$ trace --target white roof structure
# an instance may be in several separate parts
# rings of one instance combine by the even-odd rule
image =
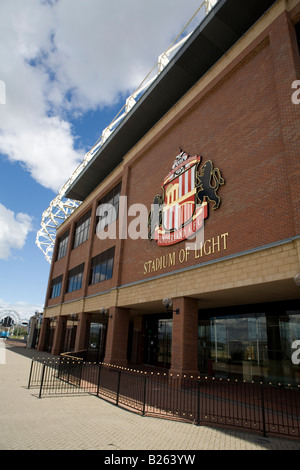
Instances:
[[[101,137],[92,148],[85,156],[83,160],[59,192],[42,215],[41,228],[37,233],[36,244],[43,252],[47,261],[51,264],[57,229],[74,211],[82,202],[64,197],[68,190],[94,156],[99,149],[111,135],[118,125],[135,105],[139,99],[143,94],[158,77],[168,64],[171,58],[183,45],[188,40],[192,33],[189,34],[182,38],[184,32],[199,12],[205,8],[205,14],[208,14],[215,5],[218,0],[204,0],[199,8],[168,49],[159,56],[158,61],[135,92],[128,97],[125,104],[111,124],[107,128],[103,130]]]
[[[22,321],[20,316],[16,311],[12,310],[4,310],[0,312],[0,322],[6,318],[6,317],[10,317],[13,321],[15,325],[17,325],[21,323],[21,321]]]

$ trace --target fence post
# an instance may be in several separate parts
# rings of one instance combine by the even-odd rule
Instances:
[[[261,395],[262,409],[262,413],[263,431],[263,436],[266,437],[267,437],[266,430],[266,426],[265,411],[264,394],[264,385],[261,385]]]
[[[97,389],[97,396],[99,396],[100,385],[100,381],[101,373],[102,365],[100,364],[98,364],[99,368],[98,374]]]
[[[61,355],[58,359],[58,373],[57,378],[61,378],[60,377],[63,372],[63,369],[64,359]]]
[[[117,392],[116,402],[116,406],[118,406],[119,401],[120,385],[121,375],[121,371],[118,372],[118,377]]]
[[[32,374],[33,365],[34,359],[32,359],[30,370],[29,378],[28,383],[28,387],[26,388],[30,389],[31,378]]]
[[[198,379],[197,388],[197,426],[200,426],[200,382]]]
[[[67,380],[68,385],[70,382],[70,361],[68,361],[67,364],[68,367]]]
[[[82,361],[78,361],[79,371],[79,382],[78,386],[80,389],[81,385],[81,382],[82,378],[83,368],[86,363]]]
[[[39,398],[41,398],[43,383],[44,381],[45,367],[46,366],[44,362],[42,372],[42,374],[40,388],[39,394]]]
[[[144,385],[143,402],[143,408],[142,415],[145,416],[146,399],[146,395],[147,381],[147,377],[148,379],[147,374],[144,378]]]

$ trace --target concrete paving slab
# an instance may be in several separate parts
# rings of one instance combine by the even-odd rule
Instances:
[[[29,374],[32,357],[45,357],[49,355],[25,348],[24,344],[6,342],[4,364],[0,363],[0,392],[1,402],[0,425],[0,450],[102,450],[114,452],[136,450],[177,451],[222,450],[300,450],[300,441],[272,437],[264,438],[260,435],[229,429],[218,429],[206,426],[198,427],[194,425],[148,417],[144,417],[117,407],[92,395],[48,397],[39,399],[37,390],[27,388]]]

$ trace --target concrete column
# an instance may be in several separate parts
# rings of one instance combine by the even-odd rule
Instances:
[[[41,328],[38,345],[37,347],[37,351],[45,351],[46,345],[45,343],[46,341],[47,330],[50,328],[50,318],[43,317],[42,321]]]
[[[106,348],[104,362],[106,363],[124,366],[128,365],[127,364],[127,352],[128,340],[129,318],[130,311],[131,310],[117,307],[111,307],[109,311],[109,316],[112,318],[109,318],[107,335],[106,344]]]
[[[197,299],[181,297],[173,300],[173,310],[174,308],[173,319],[172,342],[172,359],[171,363],[170,374],[177,374],[181,376],[186,375],[198,376],[198,303]],[[175,309],[179,309],[179,314],[175,313]]]
[[[51,354],[55,356],[60,354],[62,351],[62,342],[65,336],[66,326],[68,317],[66,316],[59,316],[57,320],[56,325],[51,352]]]

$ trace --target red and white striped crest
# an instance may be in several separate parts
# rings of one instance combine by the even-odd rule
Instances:
[[[177,177],[172,180],[164,186],[164,192],[165,196],[164,198],[163,223],[163,229],[170,232],[182,228],[191,221],[195,212],[196,204],[196,163]]]
[[[197,182],[198,168],[201,162],[201,156],[189,157],[183,151],[175,161],[171,172],[165,179],[162,186],[164,194],[162,211],[161,224],[156,230],[155,238],[160,246],[166,246],[173,245],[192,236],[203,226],[204,220],[207,216],[207,202],[197,207],[197,193],[198,187]]]
[[[191,157],[183,151],[174,160],[171,172],[165,178],[162,185],[163,194],[155,196],[153,207],[150,212],[149,217],[149,238],[156,240],[159,246],[165,246],[174,245],[186,239],[193,240],[197,232],[201,235],[200,231],[204,226],[204,221],[208,218],[209,202],[214,202],[213,211],[219,208],[221,201],[217,194],[219,187],[225,184],[224,180],[219,169],[214,167],[213,163],[210,159],[201,166],[202,156],[197,156]],[[214,182],[214,186],[210,186],[212,178]]]

